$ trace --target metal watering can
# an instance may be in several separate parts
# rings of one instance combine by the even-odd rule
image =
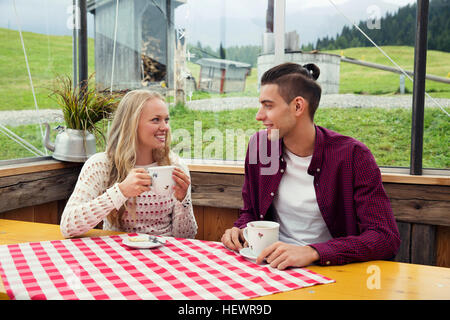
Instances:
[[[48,123],[44,123],[46,129],[44,143],[45,146],[48,150],[53,152],[53,158],[64,161],[75,162],[84,162],[91,156],[96,153],[96,143],[95,136],[88,131],[65,128],[59,129],[59,132],[56,137],[54,144],[50,142],[50,127]]]

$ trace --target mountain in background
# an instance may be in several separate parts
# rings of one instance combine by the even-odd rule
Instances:
[[[326,7],[320,7],[305,9],[295,12],[286,12],[286,32],[295,30],[300,36],[300,46],[310,43],[315,43],[319,38],[336,36],[343,27],[352,25],[337,9],[330,4]],[[364,0],[353,0],[340,4],[335,4],[340,11],[353,22],[363,21],[367,21],[375,11],[377,16],[381,18],[388,13],[392,13],[398,10],[400,6],[391,2],[384,1]]]
[[[394,14],[389,13],[380,19],[378,27],[374,22],[360,21],[358,25],[377,45],[392,45],[415,46],[416,17],[416,4],[403,6]],[[428,34],[428,49],[450,52],[450,0],[431,0],[429,9]],[[339,34],[334,37],[324,37],[317,40],[314,45],[310,44],[302,48],[306,50],[311,49],[325,50],[342,49],[353,47],[363,47],[372,46],[372,43],[368,40],[354,27],[344,26]]]

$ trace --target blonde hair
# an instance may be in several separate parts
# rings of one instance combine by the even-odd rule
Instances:
[[[118,106],[113,119],[108,137],[106,149],[106,155],[112,163],[108,188],[118,182],[122,182],[127,176],[130,171],[134,168],[136,163],[138,140],[137,130],[140,117],[144,105],[148,100],[155,99],[159,99],[165,102],[163,96],[159,93],[146,90],[134,90],[127,93],[122,99]],[[166,139],[165,146],[160,149],[152,149],[152,159],[160,165],[170,165],[171,163],[169,156],[170,150],[171,137],[169,128]],[[133,205],[136,199],[133,199],[128,205],[126,204],[118,210],[113,210],[107,217],[108,221],[113,225],[120,227],[124,211],[127,210],[132,214],[136,213]]]

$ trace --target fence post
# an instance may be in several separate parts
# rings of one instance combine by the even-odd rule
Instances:
[[[400,88],[400,94],[405,94],[405,76],[402,74],[400,74],[400,80],[399,78],[400,82],[399,86]]]

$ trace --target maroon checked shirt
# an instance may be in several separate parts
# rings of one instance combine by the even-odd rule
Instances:
[[[358,261],[363,261],[393,258],[397,252],[400,244],[400,237],[388,198],[383,187],[380,171],[370,150],[362,143],[350,137],[342,135],[317,125],[313,156],[307,173],[314,176],[314,186],[318,205],[332,238],[328,242],[309,244],[316,249],[320,257],[318,263],[324,265],[335,265]],[[263,129],[251,137],[248,147],[245,164],[245,178],[242,191],[243,203],[238,220],[234,223],[236,227],[243,228],[248,222],[258,220],[273,220],[273,200],[286,167],[283,157],[283,140],[271,141],[267,139],[267,132]]]

